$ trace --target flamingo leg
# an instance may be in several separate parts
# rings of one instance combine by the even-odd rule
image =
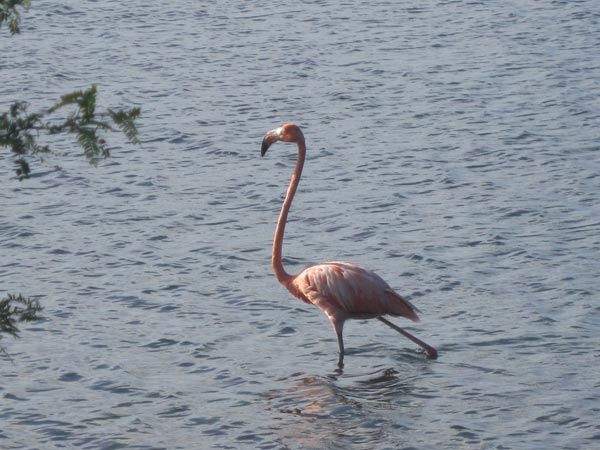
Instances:
[[[427,344],[398,326],[386,319],[382,317],[377,318],[382,322],[395,330],[415,343],[424,349],[430,359],[437,359],[437,350]]]
[[[342,335],[341,333],[337,335],[339,348],[339,352],[338,367],[343,368],[344,366],[343,360],[344,358],[344,348]]]
[[[342,332],[343,330],[343,322],[336,322],[332,321],[332,324],[336,333],[338,342],[339,350],[338,368],[343,368],[344,366],[343,359],[344,361],[344,348]]]

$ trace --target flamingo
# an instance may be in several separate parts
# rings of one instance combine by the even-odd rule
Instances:
[[[344,347],[342,334],[345,321],[349,319],[369,319],[376,318],[414,342],[425,350],[429,358],[437,359],[437,350],[383,317],[384,315],[405,317],[415,322],[419,321],[418,310],[413,304],[394,291],[383,279],[373,272],[350,262],[330,261],[308,267],[296,275],[288,274],[283,267],[282,252],[284,233],[289,210],[299,183],[304,164],[306,149],[304,135],[296,124],[288,123],[266,133],[261,146],[261,156],[264,156],[271,145],[278,141],[297,143],[298,155],[295,168],[277,221],[272,250],[272,267],[277,280],[294,296],[306,303],[314,305],[321,309],[330,320],[337,336],[339,351],[338,367],[344,367]]]

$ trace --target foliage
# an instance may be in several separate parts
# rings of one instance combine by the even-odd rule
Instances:
[[[113,131],[118,127],[131,143],[139,143],[135,121],[141,114],[140,108],[132,108],[118,111],[111,109],[101,112],[96,111],[97,86],[93,85],[86,91],[77,91],[63,95],[60,101],[46,111],[38,113],[28,113],[26,102],[16,102],[11,105],[8,111],[0,115],[0,147],[9,147],[15,157],[18,167],[16,172],[19,179],[27,178],[30,173],[30,167],[25,156],[50,152],[49,145],[40,145],[37,140],[42,133],[54,134],[63,133],[74,134],[86,157],[91,164],[96,164],[101,157],[106,159],[110,154],[105,140],[102,136],[102,132]],[[17,6],[29,9],[31,0],[0,0],[0,27],[7,21],[11,34],[19,33],[20,16]],[[66,108],[71,110],[66,117],[56,117],[58,111]]]
[[[20,14],[18,10],[17,11],[17,6],[20,6],[26,9],[30,9],[31,1],[29,0],[0,0],[0,28],[5,21],[8,25],[11,34],[15,34],[20,32]]]
[[[23,322],[29,322],[41,320],[42,318],[39,314],[44,309],[37,300],[26,299],[21,295],[16,295],[8,294],[6,298],[0,300],[0,340],[5,333],[17,338],[19,337],[19,329],[16,323]],[[5,353],[4,349],[0,346],[0,353]]]
[[[120,111],[109,109],[105,112],[96,113],[96,101],[97,89],[94,84],[90,89],[83,91],[76,91],[62,96],[59,102],[44,112],[38,113],[29,113],[25,102],[16,102],[4,113],[0,117],[0,146],[10,147],[18,165],[17,174],[21,180],[30,174],[30,167],[24,156],[50,152],[49,145],[39,145],[37,139],[43,132],[50,134],[67,133],[74,134],[86,157],[92,164],[96,164],[99,158],[107,158],[110,154],[105,139],[100,135],[104,131],[114,131],[117,126],[132,143],[139,143],[135,121],[141,114],[140,108],[132,108],[128,110]],[[56,112],[65,108],[71,108],[66,117],[56,118]]]
[[[104,112],[97,112],[96,107],[97,88],[94,84],[90,89],[83,91],[76,91],[62,96],[59,102],[47,110],[39,113],[28,113],[26,102],[18,101],[12,104],[6,113],[0,114],[0,147],[9,147],[16,158],[19,166],[16,173],[20,179],[27,177],[31,171],[26,157],[51,151],[48,145],[39,145],[37,139],[43,134],[52,135],[62,133],[74,134],[83,149],[85,156],[94,165],[100,157],[109,157],[109,150],[101,134],[119,128],[131,143],[138,143],[135,121],[140,115],[140,107],[117,111],[109,108]],[[43,319],[39,314],[43,309],[37,300],[26,299],[21,295],[7,294],[6,298],[0,300],[0,340],[5,333],[15,337],[19,336],[18,323],[35,321]],[[20,32],[20,13],[17,7],[30,9],[31,0],[0,0],[0,30],[4,22],[8,24],[9,32],[13,35]],[[1,346],[0,353],[6,353]]]

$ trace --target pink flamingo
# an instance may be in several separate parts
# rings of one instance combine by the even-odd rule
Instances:
[[[384,280],[374,273],[350,262],[331,261],[309,267],[296,275],[290,275],[284,269],[282,259],[282,251],[284,232],[289,210],[299,183],[305,159],[306,148],[303,134],[298,126],[289,123],[268,132],[263,139],[260,156],[264,156],[270,146],[277,141],[296,142],[298,150],[298,159],[281,210],[276,227],[272,252],[272,265],[276,278],[294,296],[307,303],[315,305],[325,313],[331,322],[336,333],[339,347],[338,367],[343,367],[344,351],[342,332],[345,321],[349,319],[367,319],[376,318],[422,347],[432,360],[438,357],[435,349],[383,317],[385,315],[405,317],[414,321],[419,321],[417,314],[418,309],[392,289]]]

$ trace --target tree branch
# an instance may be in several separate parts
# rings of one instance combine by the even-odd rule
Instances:
[[[141,109],[136,107],[117,111],[108,108],[106,112],[96,112],[96,103],[97,89],[95,85],[84,91],[76,91],[62,96],[60,101],[42,113],[28,113],[26,102],[16,102],[4,113],[0,117],[0,146],[9,147],[14,155],[18,158],[14,161],[18,164],[17,175],[20,179],[27,178],[31,172],[25,156],[51,152],[49,145],[40,145],[37,141],[38,137],[45,132],[51,135],[62,133],[69,133],[75,135],[77,140],[89,162],[95,165],[99,158],[107,158],[110,154],[106,141],[100,134],[104,131],[113,132],[119,128],[131,143],[139,144],[137,127],[135,121],[141,114]],[[65,108],[71,108],[69,115],[61,120],[51,117],[54,113]]]

